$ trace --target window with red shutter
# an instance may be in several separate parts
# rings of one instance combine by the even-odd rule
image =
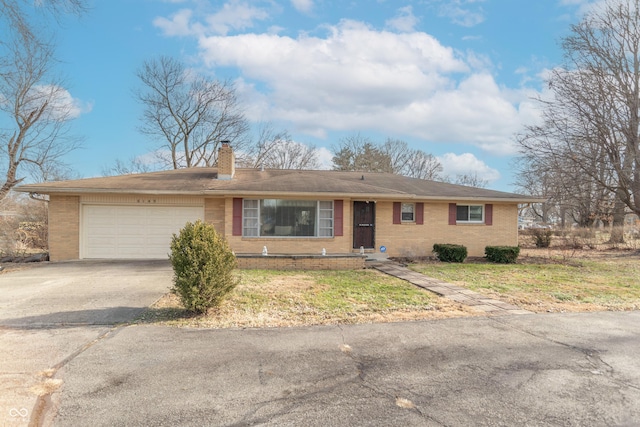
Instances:
[[[486,204],[485,207],[485,225],[491,226],[493,221],[493,205],[491,204]]]
[[[456,225],[457,219],[456,220],[457,210],[457,205],[454,203],[450,203],[449,206],[449,216],[448,221],[449,225]]]
[[[243,198],[233,198],[233,215],[232,236],[242,236],[242,222],[243,202]]]
[[[424,203],[416,203],[415,216],[415,220],[416,224],[424,224]]]

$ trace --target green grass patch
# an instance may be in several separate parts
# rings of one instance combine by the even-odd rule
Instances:
[[[476,291],[493,295],[501,295],[512,302],[545,308],[547,303],[559,302],[570,304],[592,304],[607,309],[640,309],[640,256],[632,256],[601,259],[573,259],[567,263],[561,263],[556,260],[543,264],[538,263],[532,264],[523,263],[507,265],[501,265],[482,263],[471,263],[454,265],[441,263],[414,264],[411,268],[426,275],[463,286]]]

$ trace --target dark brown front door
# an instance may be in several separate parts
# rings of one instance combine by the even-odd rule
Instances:
[[[354,202],[354,219],[353,226],[354,232],[353,247],[358,248],[363,247],[367,249],[375,248],[375,203],[371,202]]]

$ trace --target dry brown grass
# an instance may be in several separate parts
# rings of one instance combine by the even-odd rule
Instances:
[[[491,264],[482,259],[471,259],[463,264],[454,265],[434,262],[423,262],[412,267],[427,275],[471,289],[492,298],[504,301],[533,312],[572,312],[636,310],[640,309],[640,251],[618,250],[601,251],[597,250],[567,250],[563,248],[523,249],[516,265],[501,265]]]
[[[242,281],[231,296],[219,307],[202,316],[190,316],[182,307],[178,298],[172,294],[165,295],[141,318],[142,322],[159,322],[170,325],[207,328],[252,327],[283,327],[317,325],[392,322],[467,316],[481,314],[472,308],[437,296],[400,280],[372,270],[352,272],[260,272],[241,271]]]

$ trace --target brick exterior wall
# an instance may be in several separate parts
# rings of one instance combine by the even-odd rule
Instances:
[[[424,202],[424,225],[419,225],[412,223],[393,224],[393,202],[379,202],[376,206],[376,247],[386,246],[389,256],[423,256],[430,255],[434,243],[446,243],[461,244],[467,247],[469,256],[484,256],[484,247],[492,245],[501,245],[518,246],[517,218],[518,213],[516,204],[493,204],[493,225],[489,226],[484,224],[468,224],[448,225],[449,203],[434,203]],[[464,200],[457,202],[464,205]]]
[[[453,243],[466,245],[470,256],[483,256],[485,245],[517,245],[517,205],[493,203],[493,225],[476,224],[448,225],[448,202],[424,202],[424,224],[420,225],[413,223],[393,224],[393,201],[376,203],[375,237],[376,253],[383,244],[389,256],[421,256],[430,255],[434,243]],[[353,200],[344,199],[343,216],[343,236],[328,238],[247,238],[232,235],[233,211],[233,197],[204,199],[205,221],[214,225],[217,231],[226,237],[236,254],[261,254],[263,246],[267,246],[269,254],[320,254],[324,247],[328,255],[347,254],[353,252]],[[80,231],[80,197],[51,195],[49,206],[49,246],[51,261],[79,259]],[[303,265],[316,265],[320,268],[339,268],[337,258],[299,258],[295,263],[298,269]],[[281,263],[267,258],[269,263]],[[461,204],[466,201],[456,201]]]
[[[222,235],[226,235],[225,216],[225,198],[210,199],[205,199],[204,208],[204,221],[208,223],[213,225],[217,232]]]
[[[493,225],[477,224],[448,225],[449,202],[424,202],[424,224],[420,225],[412,223],[393,224],[393,202],[377,202],[376,207],[376,220],[375,237],[376,253],[381,245],[387,247],[387,254],[392,257],[407,256],[431,256],[433,243],[452,243],[465,245],[470,256],[484,256],[484,248],[489,245],[505,245],[518,246],[517,215],[517,204],[493,204]],[[301,239],[297,238],[247,238],[232,235],[230,227],[232,220],[232,199],[227,199],[226,208],[226,238],[236,253],[261,253],[263,246],[267,247],[270,254],[283,254],[320,253],[323,247],[329,253],[350,253],[353,249],[353,201],[344,199],[344,232],[342,237]]]
[[[57,261],[79,259],[80,225],[80,198],[77,196],[70,196],[50,195],[48,219],[49,229],[49,255],[51,261]]]
[[[323,256],[263,256],[259,255],[253,256],[241,256],[237,257],[239,268],[244,269],[290,270],[348,270],[363,269],[365,266],[365,258],[358,256],[345,256],[341,257]]]

